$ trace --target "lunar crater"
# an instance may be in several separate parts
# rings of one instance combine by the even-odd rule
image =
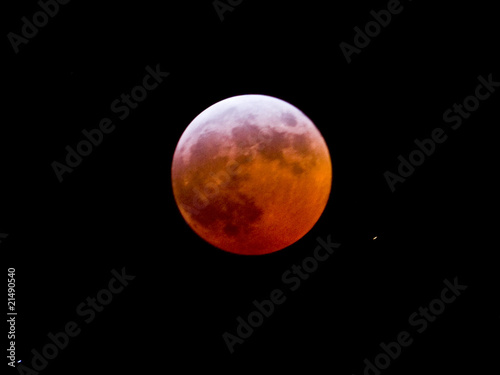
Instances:
[[[281,117],[286,126],[293,127],[295,127],[297,124],[297,120],[295,116],[292,113],[288,112],[284,112]]]

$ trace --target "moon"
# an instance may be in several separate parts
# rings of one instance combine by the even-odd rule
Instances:
[[[184,131],[174,152],[171,174],[174,197],[181,214],[189,226],[202,238],[214,246],[227,252],[244,255],[263,255],[283,249],[299,240],[315,225],[325,208],[330,194],[332,179],[332,167],[328,148],[321,134],[312,121],[296,107],[280,99],[268,96],[251,94],[232,97],[214,104],[198,115]]]

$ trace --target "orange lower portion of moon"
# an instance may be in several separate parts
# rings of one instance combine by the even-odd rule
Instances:
[[[185,221],[198,235],[211,244],[228,252],[246,255],[260,255],[278,251],[294,243],[306,234],[315,224],[325,209],[331,189],[332,173],[330,156],[325,141],[311,120],[295,107],[279,99],[261,95],[243,95],[224,100],[213,105],[196,117],[182,135],[174,154],[172,166],[172,183],[175,200]]]

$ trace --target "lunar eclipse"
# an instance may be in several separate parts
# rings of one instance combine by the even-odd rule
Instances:
[[[223,100],[211,106],[198,115],[184,131],[174,152],[171,175],[174,198],[185,221],[200,237],[216,247],[231,253],[246,255],[262,255],[280,250],[294,243],[305,235],[316,223],[325,209],[331,191],[332,169],[328,148],[321,134],[312,121],[296,107],[280,99],[262,95],[240,95]]]

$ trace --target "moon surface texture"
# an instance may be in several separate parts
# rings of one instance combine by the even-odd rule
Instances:
[[[191,122],[182,135],[174,153],[172,167],[172,184],[175,200],[184,219],[197,234],[212,245],[228,252],[246,255],[262,255],[280,250],[294,243],[306,234],[316,223],[324,210],[330,194],[332,178],[332,168],[328,148],[320,132],[309,118],[297,108],[282,100],[265,95],[240,95],[223,100],[206,109]]]

